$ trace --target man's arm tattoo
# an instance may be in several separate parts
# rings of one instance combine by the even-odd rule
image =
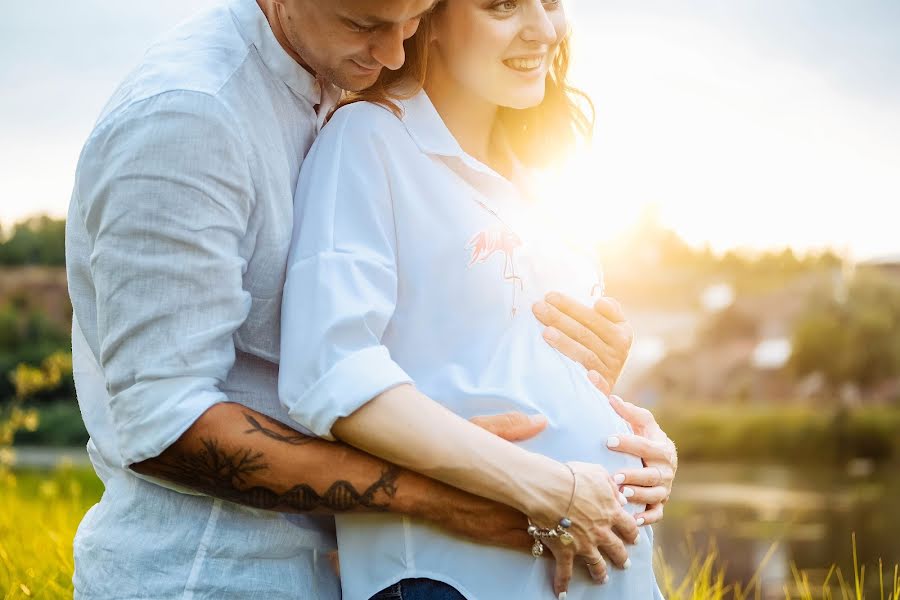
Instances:
[[[244,413],[245,418],[252,428],[245,431],[246,434],[256,433],[260,433],[265,436],[278,441],[297,446],[306,444],[317,438],[305,435],[290,428],[273,418],[263,415],[263,418],[268,422],[269,426],[262,425],[254,414]]]
[[[297,484],[283,493],[279,493],[264,485],[248,485],[247,481],[249,476],[269,469],[269,464],[265,462],[263,454],[249,449],[230,451],[223,450],[214,439],[203,438],[203,448],[192,454],[182,452],[176,453],[155,464],[150,474],[190,487],[214,497],[260,509],[299,512],[305,513],[320,509],[330,512],[344,512],[360,509],[372,511],[387,511],[387,504],[376,501],[376,496],[380,491],[388,498],[393,498],[397,490],[397,480],[400,470],[394,466],[386,466],[377,480],[360,493],[351,482],[344,480],[335,480],[321,496],[310,485],[303,483]]]

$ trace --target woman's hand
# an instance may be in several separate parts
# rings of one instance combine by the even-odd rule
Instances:
[[[607,444],[611,450],[627,453],[641,458],[645,466],[640,469],[624,469],[614,474],[613,479],[631,503],[648,505],[644,512],[635,515],[638,525],[652,524],[661,520],[663,516],[663,507],[669,499],[678,464],[677,453],[675,445],[658,425],[652,412],[624,401],[619,396],[610,396],[610,403],[616,412],[630,424],[635,435],[617,435],[609,438]]]
[[[595,583],[604,584],[608,579],[606,558],[619,568],[626,569],[631,565],[625,544],[635,545],[639,538],[639,532],[633,517],[622,508],[625,501],[609,474],[602,466],[584,463],[569,463],[578,479],[571,508],[568,513],[558,513],[568,507],[551,509],[552,516],[543,515],[535,516],[534,521],[538,527],[552,528],[556,526],[561,515],[566,514],[572,523],[568,531],[575,540],[567,546],[558,538],[542,542],[553,552],[556,563],[554,578],[554,593],[558,595],[566,591],[576,563],[584,563]]]
[[[634,338],[634,332],[617,301],[609,297],[602,297],[591,307],[580,303],[567,296],[557,293],[549,293],[544,300],[534,305],[533,310],[537,319],[546,326],[542,337],[554,348],[571,359],[583,365],[587,370],[596,373],[591,382],[606,395],[610,394],[623,369]]]

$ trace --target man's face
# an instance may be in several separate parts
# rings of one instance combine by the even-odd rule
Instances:
[[[310,69],[339,87],[351,91],[360,91],[374,84],[383,68],[395,70],[403,65],[405,58],[403,42],[415,33],[421,17],[436,5],[435,0],[275,0],[275,5],[280,24],[289,44]]]

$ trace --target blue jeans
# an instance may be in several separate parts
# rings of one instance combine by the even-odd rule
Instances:
[[[429,579],[407,579],[395,584],[373,596],[370,600],[465,600],[464,596],[451,586],[441,582]]]

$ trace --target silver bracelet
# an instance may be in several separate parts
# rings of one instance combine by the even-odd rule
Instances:
[[[568,516],[563,516],[555,527],[551,528],[541,528],[534,525],[530,518],[528,520],[529,525],[526,532],[533,537],[534,541],[532,548],[532,555],[536,558],[542,556],[544,551],[544,545],[543,541],[547,539],[558,539],[565,545],[571,545],[574,541],[574,537],[567,530],[572,526],[572,522]],[[574,469],[566,462],[566,466],[572,474],[573,478],[573,487],[569,505],[566,515],[570,513],[573,504],[577,486],[577,478]]]

